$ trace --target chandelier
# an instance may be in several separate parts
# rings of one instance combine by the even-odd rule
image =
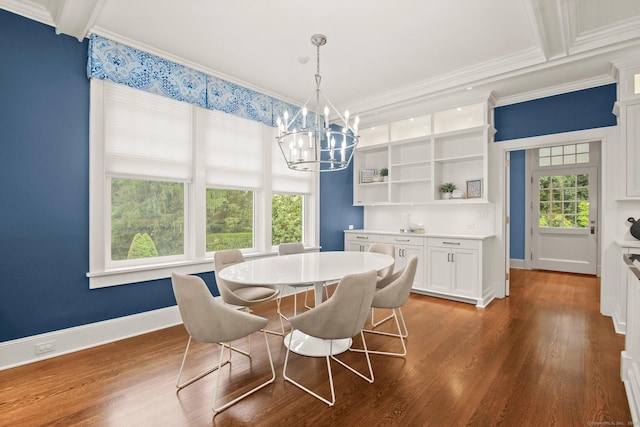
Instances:
[[[343,116],[325,96],[320,89],[321,78],[320,71],[320,47],[326,44],[326,35],[316,34],[311,37],[311,43],[317,47],[317,70],[315,76],[316,88],[314,94],[307,99],[301,109],[292,118],[286,110],[282,117],[277,117],[277,125],[278,129],[277,140],[280,148],[289,168],[294,170],[323,172],[343,170],[348,167],[359,139],[357,133],[360,118],[356,116],[351,125],[348,110]],[[320,110],[322,100],[325,104],[324,109]],[[315,99],[313,108],[308,104]],[[330,118],[334,120],[331,125]]]

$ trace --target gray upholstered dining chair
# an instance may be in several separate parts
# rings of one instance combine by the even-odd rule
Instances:
[[[280,291],[277,286],[271,286],[267,285],[259,286],[248,286],[224,280],[219,277],[219,272],[225,268],[245,261],[242,251],[235,249],[221,250],[214,253],[214,269],[215,277],[218,289],[222,298],[225,303],[242,307],[247,308],[275,300],[277,305],[277,312],[280,312],[279,304],[280,302],[279,297]],[[280,335],[284,335],[284,325],[279,315],[282,332],[271,331],[267,330],[266,332]]]
[[[278,245],[278,252],[279,256],[282,256],[294,254],[304,253],[305,251],[303,244],[298,242],[293,243],[282,243]],[[296,288],[296,293],[294,293],[294,317],[297,313],[297,288],[306,287],[305,291],[304,306],[308,309],[313,308],[307,304],[307,298],[308,292],[310,287],[314,287],[312,283],[302,283],[304,284],[287,285],[291,287]],[[326,287],[322,287],[324,288],[327,300],[329,296]],[[280,312],[280,315],[287,320],[289,319]],[[281,294],[284,290],[284,284],[282,287]]]
[[[408,337],[408,332],[401,308],[405,304],[408,299],[416,273],[418,258],[412,255],[409,259],[404,269],[395,273],[382,283],[383,287],[377,289],[374,295],[372,303],[372,310],[376,308],[383,309],[391,309],[391,315],[386,319],[394,319],[398,334],[378,331],[373,330],[378,325],[372,325],[372,329],[363,331],[366,332],[400,338],[402,348],[402,352],[387,352],[363,349],[350,349],[353,351],[365,351],[372,354],[378,354],[402,357],[407,354],[404,338]],[[400,321],[401,321],[404,331],[400,328]]]
[[[216,370],[218,371],[212,406],[213,412],[220,412],[238,401],[271,383],[275,381],[275,371],[267,337],[263,328],[267,325],[268,320],[262,317],[231,308],[216,301],[201,277],[172,273],[172,286],[182,320],[189,335],[189,339],[184,353],[177,380],[176,387],[180,390]],[[250,358],[250,353],[231,346],[231,342],[251,335],[262,329],[265,339],[271,370],[271,378],[238,397],[220,406],[216,406],[219,387],[221,367],[229,363],[233,351],[240,353]],[[217,366],[190,379],[181,384],[180,381],[190,345],[193,340],[204,343],[214,343],[220,345],[220,356]],[[229,348],[229,357],[223,362],[224,348]]]
[[[314,308],[290,319],[292,329],[291,338],[295,329],[311,336],[329,341],[329,347],[326,356],[326,361],[331,392],[331,400],[326,399],[288,376],[287,372],[291,343],[287,347],[283,370],[283,378],[330,406],[335,403],[335,395],[331,365],[332,359],[371,384],[374,380],[373,372],[367,350],[366,341],[362,330],[367,319],[376,287],[376,272],[373,270],[368,272],[344,276],[340,281],[331,297],[326,301]],[[366,376],[337,358],[333,354],[333,340],[351,338],[359,334],[361,337],[370,376]]]
[[[381,287],[381,283],[382,283],[392,275],[395,265],[395,247],[393,244],[379,243],[372,243],[367,251],[371,252],[380,253],[390,256],[394,258],[394,262],[388,267],[382,270],[378,271],[377,276],[377,287]],[[371,322],[374,328],[375,327],[391,319],[391,316],[388,316],[381,320],[375,323],[374,315],[375,311],[373,308],[371,311]]]
[[[382,270],[377,273],[377,279],[378,283],[379,283],[389,277],[393,272],[395,264],[395,247],[393,244],[379,243],[374,243],[369,247],[368,251],[378,253],[384,254],[394,258],[394,262],[388,267]]]

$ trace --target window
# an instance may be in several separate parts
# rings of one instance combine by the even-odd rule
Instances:
[[[253,234],[253,201],[254,195],[252,191],[244,190],[212,189],[207,189],[206,194],[206,251],[209,252],[226,249],[237,249],[250,248],[254,247]]]
[[[589,143],[581,143],[577,144],[570,144],[562,146],[557,146],[538,149],[539,166],[543,167],[548,166],[555,166],[575,164],[588,163],[590,162],[589,155]]]
[[[289,171],[276,143],[274,128],[243,118],[207,109],[102,80],[91,79],[90,164],[90,270],[87,274],[91,289],[170,277],[172,271],[187,273],[211,272],[212,268],[212,252],[235,247],[250,256],[260,256],[273,252],[272,242],[294,239],[310,246],[317,244],[317,174]],[[272,206],[275,202],[279,214],[274,217]]]
[[[539,178],[539,200],[540,212],[539,223],[540,227],[571,228],[587,228],[589,224],[589,175],[583,174],[575,175],[551,176],[543,176]]]
[[[302,195],[273,194],[272,199],[272,245],[276,246],[282,243],[303,242],[303,199]]]
[[[156,257],[180,255],[185,254],[184,241],[184,183],[115,178],[111,178],[111,261],[117,261]]]

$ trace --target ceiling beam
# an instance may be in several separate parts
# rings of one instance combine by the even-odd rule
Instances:
[[[55,27],[56,34],[66,34],[74,37],[81,41],[84,39],[88,32],[94,25],[103,5],[104,0],[58,0],[49,2],[47,8],[50,14]]]
[[[567,2],[560,0],[524,0],[525,7],[531,23],[531,28],[538,45],[547,60],[563,57],[568,55],[569,45],[568,41],[571,36],[571,31],[569,25]]]

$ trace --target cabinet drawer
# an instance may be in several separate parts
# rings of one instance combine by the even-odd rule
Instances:
[[[349,241],[366,242],[373,243],[380,242],[380,236],[375,234],[357,233],[349,233],[345,234],[345,240]]]
[[[387,243],[397,245],[415,245],[424,246],[424,237],[408,236],[382,236],[381,243]]]
[[[477,240],[464,239],[448,238],[429,238],[427,244],[431,247],[444,247],[454,249],[462,248],[467,249],[479,249],[481,241]]]

